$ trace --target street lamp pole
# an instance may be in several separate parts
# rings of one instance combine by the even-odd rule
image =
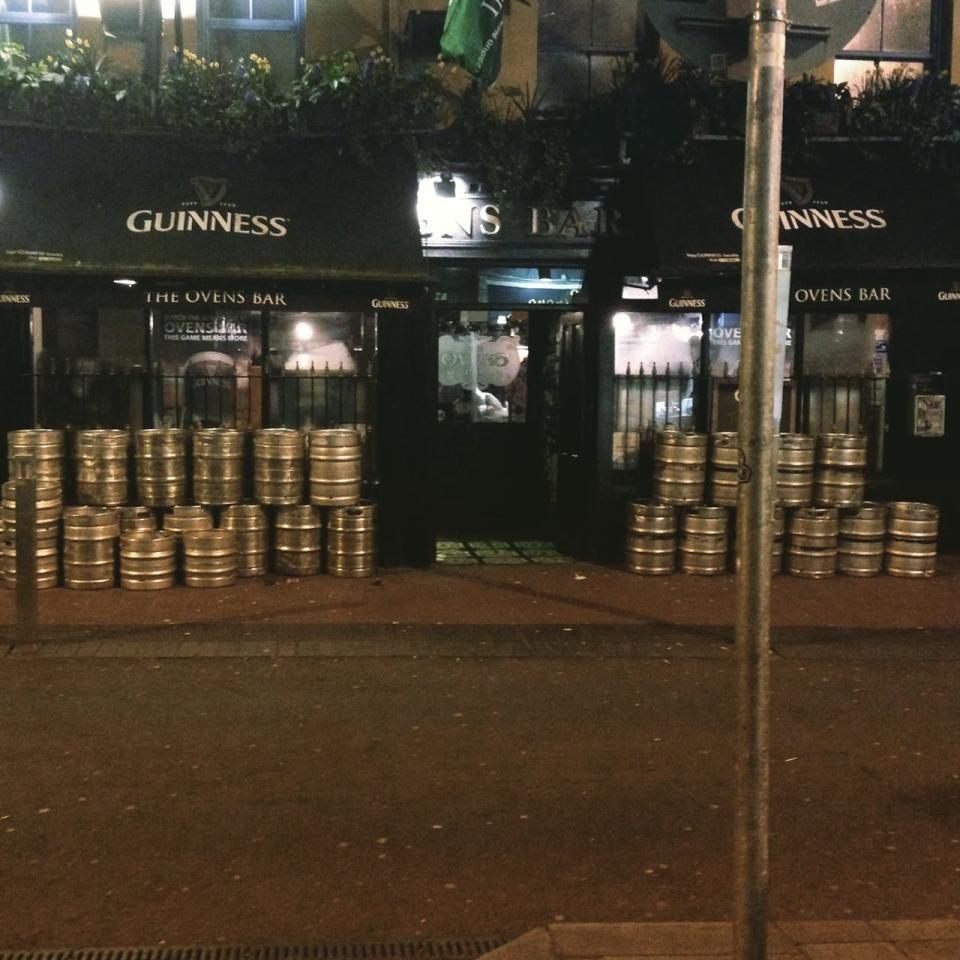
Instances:
[[[737,543],[737,627],[738,745],[735,832],[735,893],[734,916],[736,960],[765,960],[767,953],[769,785],[769,646],[776,438],[773,410],[777,333],[778,248],[785,47],[787,23],[786,0],[756,0],[750,23],[744,188],[744,215],[741,304],[742,349],[740,368],[739,441],[743,456],[738,502]]]

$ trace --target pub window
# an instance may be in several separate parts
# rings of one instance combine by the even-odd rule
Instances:
[[[270,313],[268,324],[270,389],[269,405],[271,424],[305,430],[344,427],[356,429],[365,435],[372,421],[374,396],[373,391],[376,356],[376,321],[374,316],[360,311],[329,311],[321,312],[279,311]]]
[[[222,64],[239,62],[253,54],[264,57],[270,62],[275,82],[280,85],[293,81],[298,63],[303,54],[303,0],[201,0],[198,10],[204,55],[209,60],[216,60]]]
[[[548,104],[569,100],[588,99],[608,89],[621,62],[635,53],[638,41],[639,18],[637,0],[541,0],[539,17],[538,90]]]
[[[937,24],[935,0],[876,0],[873,9],[862,27],[834,62],[834,82],[846,82],[854,89],[861,88],[877,70],[882,75],[887,75],[900,68],[916,74],[936,68]]]
[[[526,311],[505,312],[465,310],[449,313],[440,318],[438,338],[438,420],[442,423],[483,423],[498,424],[525,423],[527,416],[527,379],[529,350],[528,329],[529,323]]]
[[[614,412],[613,465],[615,469],[634,469],[638,465],[641,446],[650,442],[655,431],[667,427],[694,430],[696,422],[696,388],[700,370],[702,334],[702,316],[698,313],[669,314],[659,313],[639,313],[622,311],[614,314],[612,320],[614,331]]]
[[[151,371],[152,407],[157,425],[184,427],[224,427],[253,430],[260,426],[261,368],[260,312],[236,311],[208,314],[156,311],[152,319],[152,352],[154,363]]]
[[[113,37],[123,40],[136,40],[141,39],[143,26],[143,0],[99,0],[101,20],[105,31]]]
[[[868,438],[868,453],[871,470],[877,471],[882,467],[886,393],[886,381],[890,374],[888,362],[889,316],[885,314],[809,314],[803,316],[803,346],[800,406],[801,430],[814,435],[831,432],[865,434]]]
[[[74,27],[74,10],[72,0],[0,0],[0,42],[10,42],[20,44],[31,58],[39,60],[50,54],[64,52],[65,30]]]
[[[35,378],[38,423],[45,427],[119,428],[138,423],[143,411],[142,383],[146,360],[145,314],[138,308],[44,308],[35,347],[37,351]]]

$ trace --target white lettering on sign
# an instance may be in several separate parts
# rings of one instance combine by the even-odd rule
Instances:
[[[167,341],[179,342],[202,341],[225,342],[246,342],[249,338],[249,330],[245,322],[217,318],[219,319],[197,321],[193,320],[167,319],[163,324],[163,339]]]
[[[668,300],[668,306],[672,308],[706,308],[706,300],[702,298],[672,298]]]
[[[142,209],[132,212],[126,219],[126,230],[135,233],[199,232],[210,233],[230,233],[253,236],[277,238],[287,236],[289,218],[259,214],[251,214],[228,210],[205,209],[201,210],[187,209],[164,211]]]
[[[953,301],[960,301],[960,291],[956,290],[951,290],[949,291],[939,291],[937,295],[937,299],[942,302]]]
[[[400,299],[391,299],[375,298],[371,300],[371,306],[375,309],[383,309],[406,310],[410,309],[410,304],[408,300]]]
[[[815,229],[848,230],[885,229],[889,225],[883,211],[878,209],[841,209],[813,207],[789,208],[780,211],[781,228],[785,230]],[[731,219],[738,229],[743,229],[743,208],[737,208],[731,212]]]
[[[9,293],[0,293],[0,304],[31,304],[31,298],[29,294]]]
[[[854,302],[861,303],[892,302],[889,287],[840,287],[830,288],[799,288],[795,290],[793,299],[797,303],[849,303]]]
[[[275,292],[210,289],[190,289],[182,291],[152,291],[146,293],[146,304],[177,304],[183,302],[193,305],[227,305],[240,306],[248,304],[259,306],[288,306],[285,293]]]

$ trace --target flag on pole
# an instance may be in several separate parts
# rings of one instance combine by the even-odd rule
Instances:
[[[475,77],[486,88],[496,80],[500,70],[502,55],[505,0],[450,0],[440,44],[443,58],[456,63]]]

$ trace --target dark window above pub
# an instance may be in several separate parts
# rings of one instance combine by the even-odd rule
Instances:
[[[834,82],[846,82],[855,90],[861,86],[865,76],[878,69],[886,75],[900,68],[918,74],[947,67],[943,25],[946,13],[946,0],[877,0],[866,22],[837,58],[834,67]]]
[[[574,100],[590,99],[609,89],[619,62],[631,57],[637,51],[642,23],[638,0],[541,0],[539,16],[538,93],[548,105]]]
[[[63,52],[65,31],[74,26],[75,14],[72,0],[0,0],[0,42],[13,42],[22,45],[30,57],[39,60],[54,52]]]
[[[269,59],[276,84],[283,85],[293,80],[300,59],[303,55],[303,0],[200,0],[198,7],[202,48],[204,57],[225,64],[238,62],[254,54]]]

